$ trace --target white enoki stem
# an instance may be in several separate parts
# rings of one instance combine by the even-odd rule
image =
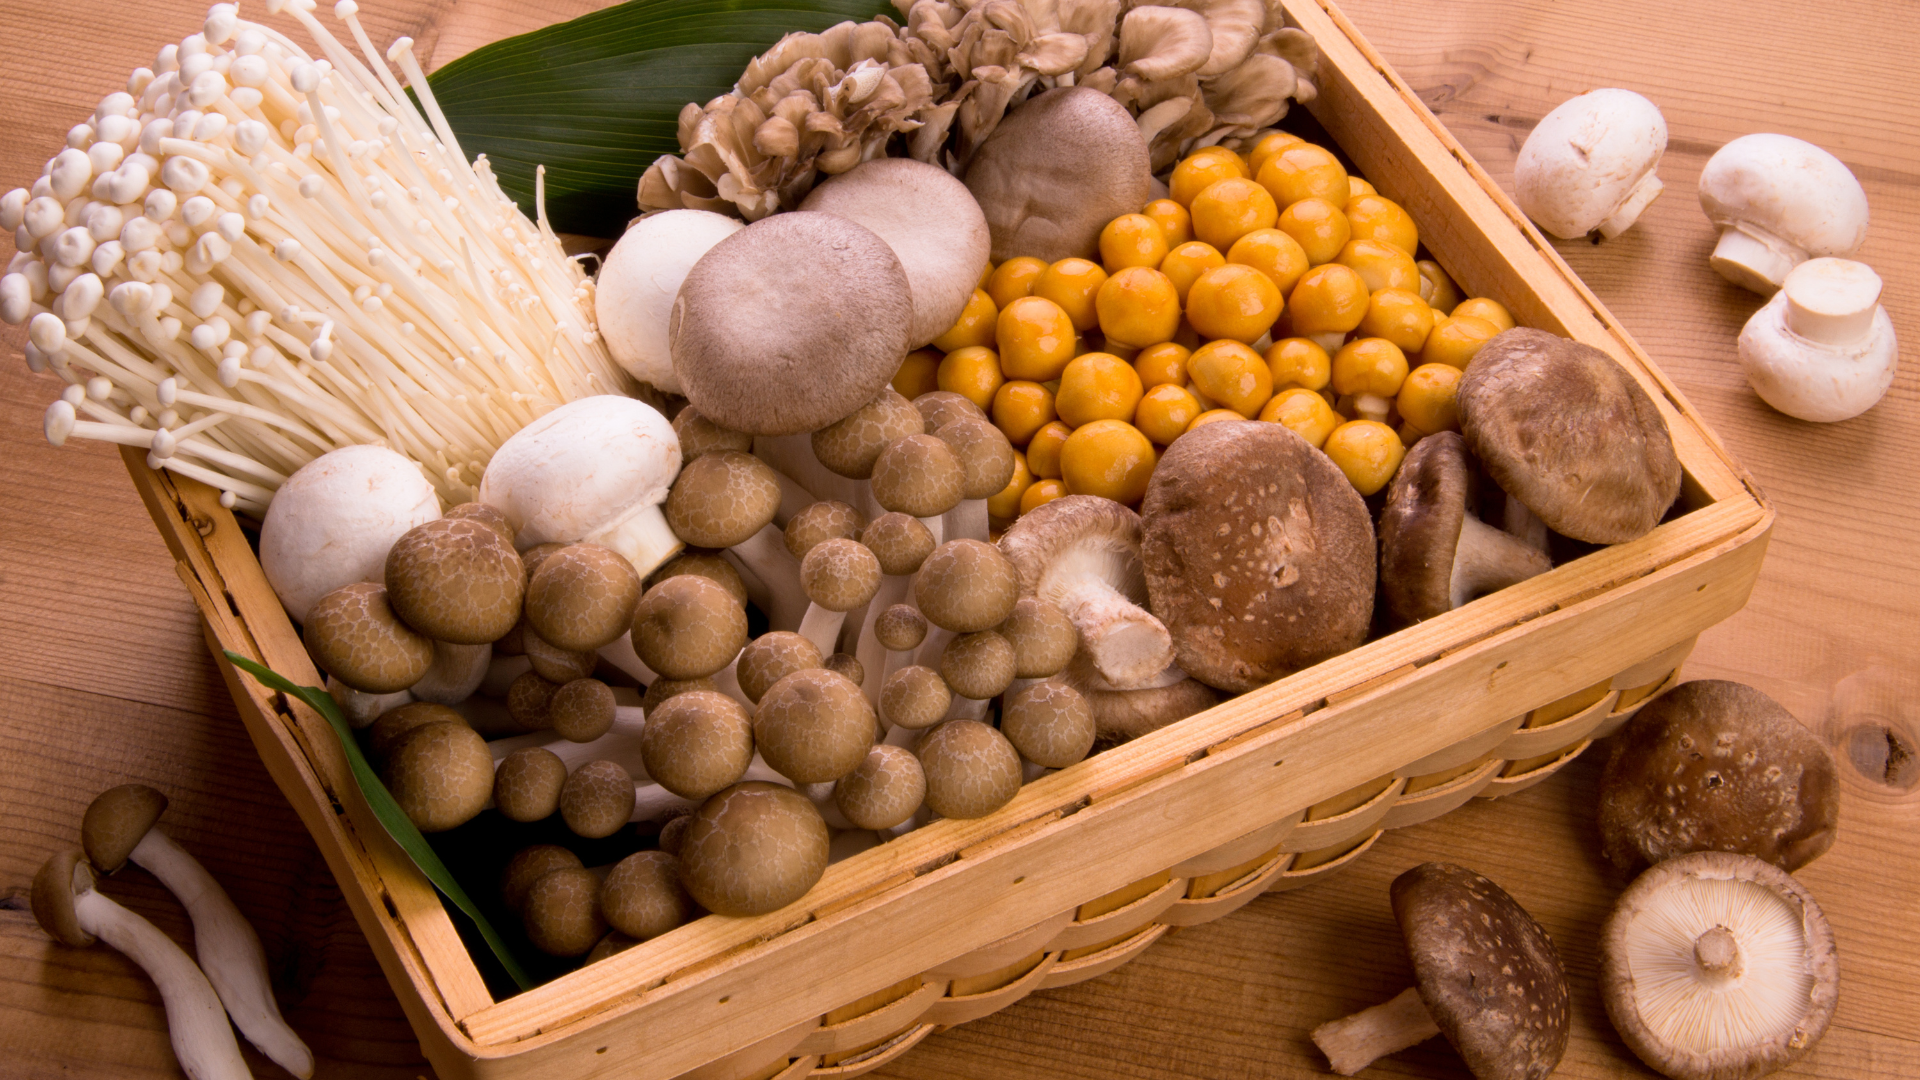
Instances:
[[[283,1019],[272,991],[260,938],[225,891],[200,862],[156,828],[149,830],[131,852],[131,860],[150,872],[177,897],[192,919],[198,963],[233,1021],[253,1046],[298,1078],[312,1077],[314,1063],[312,1052]]]
[[[1321,1024],[1311,1032],[1312,1039],[1327,1057],[1331,1068],[1340,1075],[1353,1076],[1377,1059],[1415,1045],[1441,1033],[1415,987],[1408,987],[1391,1000],[1346,1017]]]
[[[871,704],[877,705],[880,688],[886,675],[893,670],[894,653],[881,644],[874,632],[874,626],[881,613],[904,600],[909,594],[913,575],[883,575],[878,589],[866,608],[856,636],[854,654],[861,665],[865,678],[863,688]]]

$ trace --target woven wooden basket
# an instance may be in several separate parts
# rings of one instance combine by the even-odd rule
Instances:
[[[1475,798],[1511,793],[1546,779],[1672,682],[1698,633],[1744,605],[1764,555],[1773,512],[1695,413],[1504,196],[1329,2],[1284,0],[1289,17],[1322,45],[1315,116],[1374,184],[1422,223],[1422,240],[1469,294],[1501,299],[1520,322],[1594,344],[1625,364],[1662,409],[1686,473],[1682,513],[1635,542],[1607,548],[1037,781],[989,818],[936,823],[835,865],[807,896],[784,910],[753,918],[708,917],[527,992],[499,1001],[489,993],[435,892],[382,830],[354,786],[334,734],[317,715],[221,665],[264,764],[316,838],[433,1064],[443,1077],[818,1078],[858,1075],[903,1054],[931,1031],[989,1014],[1036,990],[1094,978],[1129,960],[1172,929],[1222,917],[1266,891],[1300,887],[1361,858],[1383,830],[1421,823]],[[207,487],[153,471],[131,450],[125,461],[203,614],[209,646],[248,655],[306,685],[320,681],[238,525]]]

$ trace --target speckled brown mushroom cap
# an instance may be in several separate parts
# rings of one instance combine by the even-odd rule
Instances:
[[[1157,466],[1142,503],[1142,554],[1151,608],[1171,633],[1178,664],[1193,678],[1231,692],[1245,692],[1362,644],[1371,621],[1377,560],[1371,521],[1364,502],[1332,460],[1283,426],[1250,421],[1228,421],[1201,427],[1174,441]]]
[[[667,852],[655,850],[634,853],[616,864],[604,882],[601,894],[601,906],[607,922],[617,931],[639,940],[658,936],[688,921],[695,913],[694,903],[681,882],[681,870],[677,859]]]
[[[1699,852],[1666,860],[1643,873],[1622,893],[1602,932],[1601,994],[1611,1022],[1629,1047],[1650,1067],[1675,1080],[1720,1080],[1727,1077],[1760,1077],[1787,1067],[1814,1047],[1827,1029],[1836,1006],[1839,971],[1831,928],[1817,902],[1792,876],[1757,858],[1726,852]]]
[[[561,648],[576,651],[594,650],[611,643],[629,630],[633,609],[642,594],[641,580],[627,560],[609,548],[583,543],[571,545],[543,560],[526,587],[525,612],[529,624],[546,641]]]
[[[867,524],[864,516],[855,508],[845,503],[831,500],[821,500],[808,505],[790,519],[783,532],[785,546],[795,559],[803,560],[814,547],[828,539],[857,539]]]
[[[493,792],[494,763],[483,738],[465,723],[433,722],[419,726],[401,737],[392,747],[381,775],[396,804],[423,833],[442,831],[456,827],[480,813]]]
[[[739,655],[736,674],[742,690],[756,706],[774,682],[795,671],[823,666],[823,659],[817,646],[804,636],[790,631],[771,631],[748,643]]]
[[[635,787],[631,776],[619,763],[608,760],[595,760],[583,764],[569,775],[562,789],[560,810],[567,827],[577,835],[591,839],[609,836],[626,824],[632,814],[636,799]]]
[[[1097,733],[1090,706],[1079,692],[1061,682],[1048,679],[1006,696],[1001,721],[1001,731],[1025,759],[1049,768],[1064,768],[1085,758],[1092,748]]]
[[[617,702],[613,690],[605,683],[593,678],[580,678],[561,685],[549,702],[547,714],[551,729],[562,738],[575,743],[591,742],[608,733],[617,717]]]
[[[683,680],[661,677],[649,684],[642,700],[642,710],[649,713],[671,698],[680,694],[696,691],[717,691],[717,687],[710,677]]]
[[[1004,621],[1011,614],[1020,591],[1015,569],[998,547],[981,541],[963,538],[942,543],[926,561],[914,581],[915,599],[921,611],[931,624],[960,634],[990,629]]]
[[[943,514],[961,501],[965,484],[965,473],[958,459],[947,444],[936,436],[925,433],[906,437],[888,445],[876,460],[870,482],[875,500],[885,509],[924,518]]]
[[[949,818],[974,818],[986,816],[1012,800],[1024,780],[1018,752],[999,730],[975,720],[952,720],[942,724],[921,738],[916,752],[926,776],[927,788],[926,803],[934,812]]]
[[[849,415],[889,384],[906,350],[913,304],[906,273],[888,243],[866,227],[832,214],[796,211],[766,217],[722,239],[693,266],[681,286],[670,317],[669,338],[674,368],[692,405],[717,424],[756,435],[784,435],[815,431]]]
[[[376,760],[384,760],[403,738],[415,729],[430,723],[440,722],[467,725],[465,717],[450,706],[425,702],[409,702],[384,711],[367,729],[367,748]]]
[[[1064,612],[1056,605],[1031,595],[1018,598],[1011,614],[997,630],[1013,646],[1016,660],[1015,678],[1048,678],[1063,670],[1079,646],[1078,633]]]
[[[528,583],[547,557],[567,548],[570,544],[555,542],[544,542],[528,548],[520,552],[524,578]]]
[[[1472,508],[1475,467],[1461,435],[1450,431],[1421,438],[1407,454],[1389,486],[1378,526],[1381,596],[1396,625],[1407,625],[1442,614],[1478,596],[1551,569],[1547,554],[1477,519]]]
[[[141,784],[126,784],[111,788],[96,796],[84,813],[81,828],[82,844],[89,861],[104,874],[116,873],[126,862],[133,850],[165,811],[168,801],[165,795],[152,787]]]
[[[1720,679],[1685,682],[1643,706],[1617,737],[1601,784],[1599,818],[1603,851],[1623,871],[1698,850],[1739,852],[1794,871],[1824,854],[1834,841],[1840,800],[1837,767],[1825,744],[1771,697],[1750,686]]]
[[[847,612],[868,602],[878,589],[882,573],[879,562],[871,550],[855,540],[837,537],[816,544],[801,562],[800,577],[802,587],[811,602],[830,611]]]
[[[674,696],[648,715],[641,736],[641,753],[648,775],[667,790],[686,799],[702,800],[739,780],[750,764],[754,753],[753,727],[745,709],[734,698],[715,692],[697,691]]]
[[[665,580],[647,592],[635,609],[632,626],[632,643],[641,660],[662,676],[679,680],[710,676],[731,662],[747,641],[747,621],[744,611],[722,585],[700,575],[683,575]]]
[[[523,652],[535,673],[558,686],[590,676],[597,665],[597,655],[594,651],[564,649],[547,641],[528,626],[522,631],[521,640]]]
[[[1504,491],[1521,502],[1553,530],[1576,539],[1599,544],[1623,543],[1645,534],[1657,524],[1679,494],[1682,473],[1665,420],[1650,397],[1616,361],[1595,347],[1539,330],[1514,327],[1484,344],[1460,382],[1457,393],[1461,429],[1468,445]]]
[[[963,419],[986,419],[986,414],[977,404],[957,392],[938,390],[921,394],[912,399],[912,403],[922,419],[924,433],[932,434],[950,422]]]
[[[1016,661],[1013,646],[1000,634],[989,630],[959,635],[947,644],[939,660],[939,673],[955,694],[968,698],[982,700],[997,696],[1007,689],[1015,676]]]
[[[1389,895],[1417,978],[1420,996],[1432,1017],[1476,1077],[1487,1080],[1544,1080],[1561,1060],[1569,1039],[1569,995],[1564,971],[1546,931],[1513,898],[1484,876],[1447,863],[1429,862],[1408,869],[1393,881]]]
[[[856,768],[874,742],[877,722],[873,709],[858,686],[841,675],[820,667],[795,671],[776,682],[760,700],[752,725],[754,742],[769,767],[798,783],[817,783],[835,780]]]
[[[516,724],[529,731],[549,729],[552,725],[550,710],[552,699],[561,685],[548,680],[535,671],[527,671],[515,678],[508,688],[506,704],[510,716]]]
[[[926,432],[924,419],[917,408],[889,385],[873,399],[844,418],[813,433],[810,439],[816,458],[833,473],[853,479],[869,479],[881,451],[898,439]]]
[[[78,948],[89,947],[98,939],[81,926],[75,907],[76,897],[94,889],[94,876],[80,848],[69,848],[53,854],[35,875],[30,892],[30,906],[36,921],[47,933],[62,944]]]
[[[684,885],[695,900],[710,911],[723,915],[746,916],[774,911],[802,897],[821,876],[828,861],[829,831],[809,799],[790,788],[763,782],[745,782],[711,797],[694,815],[680,846]]]
[[[882,743],[871,746],[859,767],[837,782],[834,792],[835,804],[853,825],[859,828],[876,830],[891,828],[909,819],[924,802],[926,791],[925,773],[917,757],[905,748]]]
[[[753,435],[720,426],[708,418],[696,408],[689,406],[682,409],[673,419],[672,425],[680,444],[683,460],[689,462],[706,453],[719,450],[751,452]]]
[[[928,527],[916,517],[901,512],[889,512],[877,517],[864,528],[859,538],[874,554],[879,561],[883,574],[899,576],[916,573],[937,545]]]
[[[875,638],[887,649],[898,652],[917,648],[925,639],[928,628],[927,618],[916,608],[907,604],[896,604],[889,607],[876,617],[874,625]]]
[[[951,705],[952,691],[936,671],[922,665],[909,665],[896,670],[885,678],[879,697],[880,713],[889,725],[916,731],[931,727],[943,718]]]
[[[865,685],[865,668],[854,655],[844,652],[835,652],[822,663],[825,668],[841,675],[858,685]]]
[[[688,549],[665,564],[647,580],[646,587],[651,588],[667,578],[688,574],[706,577],[723,586],[742,608],[750,601],[744,583],[737,569],[718,552]]]
[[[587,869],[560,868],[541,876],[529,888],[521,910],[524,928],[530,941],[540,950],[554,956],[577,956],[587,953],[606,932],[607,926],[599,905],[600,878]]]
[[[496,809],[510,820],[523,823],[544,820],[558,809],[561,793],[567,777],[566,765],[558,756],[543,747],[522,747],[507,755],[495,770],[493,794]]]
[[[443,517],[448,518],[471,520],[494,529],[511,545],[514,541],[514,534],[512,525],[506,514],[499,509],[488,504],[472,501],[454,506],[447,510]]]
[[[508,862],[503,872],[500,887],[502,899],[508,909],[518,914],[523,906],[528,892],[538,879],[555,870],[562,869],[583,869],[583,864],[580,858],[567,848],[551,844],[537,844],[521,849]]]
[[[400,620],[389,603],[385,587],[364,582],[347,585],[323,597],[310,608],[301,637],[316,665],[330,676],[363,693],[386,694],[406,689],[425,675],[433,660],[433,641]]]
[[[1015,465],[1014,451],[1005,433],[983,417],[965,417],[945,422],[933,434],[948,444],[961,464],[963,475],[962,495],[968,499],[984,499],[996,494],[1007,487],[1012,478]]]
[[[1129,111],[1105,93],[1084,86],[1047,90],[1012,109],[975,151],[964,178],[989,223],[992,258],[997,262],[1023,254],[1050,262],[1069,257],[1096,257],[1100,231],[1112,218],[1136,211],[1150,199],[1151,167],[1147,142]]]
[[[429,638],[459,644],[487,644],[505,635],[520,618],[526,584],[524,564],[515,548],[493,528],[472,519],[442,518],[411,529],[390,548],[385,565],[385,582],[393,609],[402,620]]]
[[[664,512],[676,536],[692,546],[714,549],[728,548],[743,542],[774,520],[780,504],[780,482],[772,467],[749,453],[723,450],[710,452],[688,463],[676,478],[664,504]]]

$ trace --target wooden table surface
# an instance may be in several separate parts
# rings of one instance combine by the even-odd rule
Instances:
[[[1920,1077],[1920,767],[1879,783],[1889,727],[1904,747],[1920,747],[1920,519],[1910,478],[1920,451],[1920,366],[1912,347],[1888,397],[1866,415],[1834,426],[1800,423],[1769,410],[1744,384],[1734,339],[1760,299],[1721,281],[1705,263],[1714,238],[1694,196],[1699,169],[1717,146],[1745,132],[1780,131],[1821,143],[1847,163],[1866,187],[1874,223],[1861,256],[1885,278],[1885,305],[1908,342],[1920,342],[1920,84],[1908,67],[1920,44],[1910,3],[1626,0],[1597,4],[1527,0],[1348,0],[1346,11],[1498,182],[1507,184],[1523,137],[1553,104],[1597,86],[1626,86],[1655,100],[1670,125],[1665,194],[1630,232],[1603,245],[1561,241],[1559,251],[1690,397],[1779,510],[1769,558],[1747,609],[1701,637],[1687,674],[1738,679],[1766,690],[1839,750],[1844,781],[1840,841],[1800,876],[1829,913],[1843,969],[1839,1010],[1825,1039],[1791,1076]],[[82,951],[51,944],[25,909],[29,878],[52,850],[76,842],[79,817],[92,793],[119,782],[144,781],[172,794],[168,828],[229,887],[264,939],[287,1016],[318,1052],[321,1077],[415,1077],[429,1072],[395,1001],[315,848],[253,754],[202,642],[197,616],[115,453],[98,443],[50,449],[40,437],[41,413],[59,385],[24,368],[20,328],[0,328],[0,816],[0,1076],[177,1076],[157,995],[131,963],[104,948]],[[1559,1077],[1649,1076],[1610,1029],[1596,991],[1597,932],[1624,879],[1600,860],[1592,807],[1602,753],[1592,753],[1533,790],[1385,836],[1358,866],[1301,891],[1264,897],[1224,920],[1174,933],[1114,975],[1031,997],[1004,1012],[932,1037],[876,1076],[941,1078],[1284,1077],[1326,1075],[1306,1033],[1317,1023],[1393,995],[1409,978],[1385,887],[1405,867],[1434,857],[1473,865],[1511,891],[1553,934],[1572,977],[1574,1037]],[[0,190],[31,181],[74,124],[164,42],[197,30],[206,5],[180,0],[0,0],[9,54],[0,68]],[[592,0],[369,0],[363,13],[377,41],[410,33],[436,65],[489,40],[600,5]],[[186,920],[153,880],[134,870],[107,890],[185,943]],[[1466,1076],[1441,1039],[1381,1062],[1368,1076]],[[281,1074],[249,1050],[258,1076]]]

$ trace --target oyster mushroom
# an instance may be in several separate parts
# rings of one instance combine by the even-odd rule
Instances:
[[[1002,535],[1000,546],[1019,575],[1020,592],[1059,607],[1078,632],[1080,645],[1104,678],[1120,688],[1138,685],[1173,663],[1174,645],[1167,627],[1144,607],[1148,587],[1140,559],[1141,523],[1139,516],[1123,505],[1097,496],[1071,495],[1050,501],[1022,516]]]

